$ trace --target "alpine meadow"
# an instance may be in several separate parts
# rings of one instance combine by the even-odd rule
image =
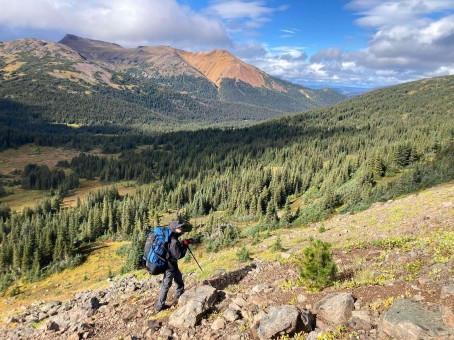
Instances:
[[[59,44],[29,38],[0,45],[0,277],[2,331],[5,338],[188,339],[225,339],[228,332],[235,339],[310,339],[362,339],[409,339],[392,315],[401,307],[429,302],[437,314],[430,326],[418,324],[415,339],[448,339],[453,336],[454,174],[454,76],[441,76],[379,88],[349,99],[329,88],[314,90],[273,77],[223,51],[193,53],[167,47],[124,48],[115,44],[68,35]],[[158,277],[148,275],[143,267],[144,246],[148,230],[177,220],[185,224],[192,252],[180,261],[187,292],[165,312],[153,313],[152,304],[159,289]],[[324,311],[325,299],[348,295],[349,311]],[[206,298],[195,317],[191,308],[191,290],[200,296],[210,289],[216,290],[216,298]],[[274,320],[283,312],[287,321],[295,311],[299,322],[275,331],[283,322]],[[396,211],[389,219],[382,218],[380,208]],[[53,282],[52,288],[38,289],[47,282]],[[431,213],[433,203],[442,212]],[[26,205],[25,196],[37,198]]]

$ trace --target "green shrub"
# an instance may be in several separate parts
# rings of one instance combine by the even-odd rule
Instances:
[[[116,253],[117,256],[126,257],[130,250],[131,246],[128,242],[128,244],[124,244],[117,248]]]
[[[279,252],[284,250],[281,240],[279,235],[278,235],[275,240],[271,247],[271,250],[274,252]]]
[[[310,243],[303,251],[303,255],[300,259],[300,279],[307,285],[309,289],[319,290],[330,285],[334,282],[337,271],[337,265],[333,262],[330,250],[330,244],[319,240],[315,240],[311,238]]]
[[[250,260],[250,253],[248,249],[247,249],[245,245],[242,246],[242,247],[236,254],[237,257],[240,262],[246,262]]]

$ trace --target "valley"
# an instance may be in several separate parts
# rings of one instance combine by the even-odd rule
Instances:
[[[319,314],[317,333],[335,334],[337,326],[343,328],[336,337],[372,338],[382,331],[386,313],[393,312],[394,300],[413,300],[449,319],[443,308],[452,308],[450,289],[453,277],[454,161],[453,76],[431,78],[380,89],[347,99],[327,89],[314,91],[273,78],[222,50],[204,53],[191,53],[169,47],[124,48],[115,44],[67,35],[59,44],[29,38],[0,45],[1,72],[0,101],[0,285],[5,337],[115,337],[132,336],[156,338],[164,329],[173,336],[181,336],[171,317],[182,312],[183,306],[157,315],[152,313],[152,305],[160,282],[145,275],[140,263],[147,229],[177,219],[192,227],[187,236],[194,239],[194,252],[203,268],[202,273],[188,255],[180,263],[190,288],[210,285],[225,297],[201,313],[186,338],[194,337],[194,328],[209,338],[222,336],[220,329],[230,330],[241,339],[255,338],[273,308],[290,305]],[[316,303],[331,293],[355,294],[358,312],[369,314],[370,320],[357,329],[349,318],[342,323],[324,321]],[[307,248],[314,243],[327,248],[338,272],[318,286],[304,277],[303,257]],[[243,317],[230,321],[226,304],[238,298],[249,299],[255,307],[251,311],[241,308],[235,313]],[[270,298],[259,301],[252,291],[259,281],[269,286]],[[213,329],[211,321],[220,319],[223,328]],[[299,339],[296,330],[281,335]],[[112,327],[111,320],[117,320],[123,328]],[[443,320],[443,331],[451,325]],[[440,296],[448,289],[446,301]]]

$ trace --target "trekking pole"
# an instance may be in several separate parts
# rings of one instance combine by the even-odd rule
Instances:
[[[202,272],[203,272],[203,270],[197,260],[189,247],[189,245],[187,248],[195,261]]]

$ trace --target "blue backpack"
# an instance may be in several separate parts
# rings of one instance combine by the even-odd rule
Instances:
[[[151,275],[156,275],[161,274],[165,272],[167,268],[168,249],[169,237],[172,231],[166,227],[156,227],[152,232],[148,234],[145,244],[144,249],[144,253],[143,258],[145,266]]]

